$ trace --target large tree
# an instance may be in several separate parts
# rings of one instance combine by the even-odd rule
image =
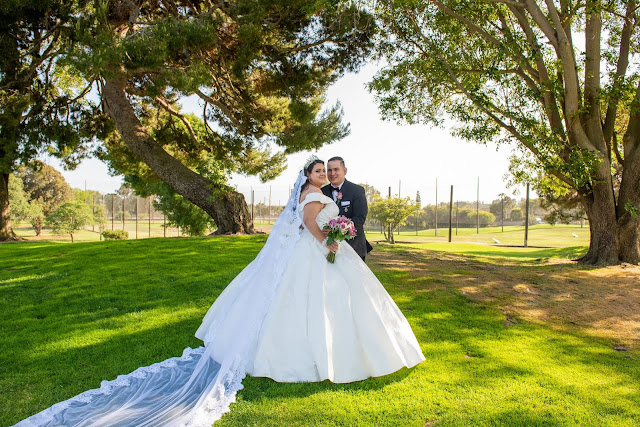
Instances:
[[[220,158],[230,154],[236,157],[251,156],[258,147],[281,146],[284,153],[313,149],[344,137],[348,130],[341,122],[341,109],[337,105],[322,113],[324,91],[343,71],[357,69],[371,48],[370,33],[374,27],[368,15],[351,6],[343,6],[341,2],[297,0],[278,2],[267,0],[205,1],[192,0],[160,1],[109,1],[96,3],[96,11],[81,24],[76,44],[67,59],[87,80],[97,80],[104,110],[112,118],[122,141],[128,150],[151,169],[156,176],[176,192],[208,213],[216,223],[218,233],[252,232],[251,219],[243,196],[228,186],[214,182],[185,165],[159,141],[144,123],[148,116],[163,111],[182,123],[191,137],[181,148],[185,152],[207,151]],[[205,137],[198,136],[189,117],[181,113],[177,103],[180,98],[193,95],[200,99],[207,133]]]
[[[38,155],[45,152],[60,158],[69,166],[76,165],[90,146],[93,138],[105,124],[104,117],[94,105],[84,99],[92,85],[81,87],[58,61],[74,42],[73,36],[79,19],[85,12],[87,2],[78,2],[58,0],[26,0],[22,1],[3,1],[0,10],[0,101],[0,241],[16,237],[11,228],[8,179],[20,163],[27,164]]]
[[[47,216],[57,209],[61,204],[74,198],[74,192],[67,182],[62,174],[58,170],[51,166],[39,161],[32,161],[30,167],[18,167],[16,175],[22,181],[24,190],[29,201],[36,201],[42,204],[44,215]]]
[[[382,0],[376,3],[376,12],[383,30],[378,47],[388,64],[375,78],[371,88],[377,93],[384,116],[410,122],[440,123],[444,114],[455,119],[457,135],[479,142],[495,140],[515,142],[522,152],[513,159],[512,171],[522,179],[532,179],[540,192],[579,200],[588,216],[591,234],[590,247],[582,261],[597,264],[609,264],[623,261],[637,264],[640,260],[640,96],[640,71],[634,64],[639,58],[638,5],[636,1],[433,0],[405,1]]]
[[[252,231],[252,227],[244,198],[230,187],[209,180],[181,162],[180,157],[166,148],[145,123],[161,111],[179,121],[191,138],[181,140],[181,153],[207,152],[216,159],[231,156],[252,162],[261,156],[272,171],[275,163],[283,164],[285,154],[317,148],[346,136],[349,128],[341,123],[341,108],[337,105],[323,112],[324,92],[343,72],[357,70],[371,49],[370,35],[374,28],[370,16],[343,2],[326,0],[276,2],[267,0],[207,1],[85,0],[30,0],[9,2],[0,12],[0,41],[3,53],[0,65],[0,238],[11,237],[8,203],[8,175],[19,162],[25,163],[44,150],[66,159],[72,165],[77,162],[94,136],[107,140],[113,124],[124,147],[173,190],[208,213],[216,221],[218,233]],[[191,119],[180,111],[179,100],[191,95],[200,98],[207,137],[197,137]],[[87,100],[95,93],[100,100],[99,110]],[[263,173],[255,168],[246,172]]]

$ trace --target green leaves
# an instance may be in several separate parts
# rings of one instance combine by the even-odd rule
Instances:
[[[393,231],[397,227],[405,224],[406,219],[416,210],[415,204],[408,198],[401,198],[397,197],[389,198],[383,198],[378,195],[373,195],[373,201],[369,206],[368,214],[372,218],[381,222],[384,228]],[[387,239],[393,243],[393,236],[391,232]]]
[[[93,215],[91,209],[87,204],[82,201],[77,201],[75,200],[64,203],[47,217],[45,223],[56,233],[62,233],[69,234],[73,242],[73,235],[76,231],[80,230],[93,221]]]
[[[381,27],[376,40],[377,55],[387,63],[368,86],[377,99],[382,117],[406,123],[443,124],[445,119],[452,121],[453,134],[469,141],[515,145],[518,150],[510,162],[511,183],[532,182],[538,193],[573,209],[579,196],[584,201],[593,196],[594,188],[602,183],[615,194],[613,199],[633,192],[621,191],[625,169],[634,168],[624,156],[630,148],[639,146],[637,127],[639,71],[625,64],[637,62],[638,46],[637,8],[633,2],[591,2],[586,9],[565,1],[552,11],[540,2],[491,2],[471,0],[411,1],[386,0],[375,3],[375,15]],[[595,9],[603,23],[603,30],[587,29],[586,20]],[[585,44],[586,40],[601,40],[601,48],[587,54]],[[568,35],[567,48],[559,47],[558,37]],[[604,64],[598,77],[592,61]],[[555,12],[559,14],[563,28],[556,28]],[[606,208],[614,212],[616,201]]]

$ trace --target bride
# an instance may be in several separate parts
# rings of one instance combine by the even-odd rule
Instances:
[[[339,384],[388,374],[404,367],[412,367],[425,359],[407,321],[375,276],[350,245],[334,243],[326,247],[322,226],[338,215],[338,207],[331,198],[323,195],[320,189],[326,182],[325,163],[313,156],[300,173],[286,207],[276,222],[265,245],[258,255],[229,285],[212,305],[195,334],[205,345],[196,349],[186,348],[182,356],[169,359],[102,383],[99,389],[90,390],[51,407],[20,422],[16,426],[187,426],[208,426],[227,412],[246,375],[268,377],[281,382],[304,382],[328,380]],[[336,252],[335,264],[325,260],[329,250]]]

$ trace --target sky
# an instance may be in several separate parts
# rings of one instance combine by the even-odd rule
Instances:
[[[353,182],[371,184],[385,196],[391,186],[391,193],[414,199],[418,190],[421,194],[422,204],[434,204],[436,193],[436,178],[438,182],[438,201],[449,200],[450,186],[454,186],[454,201],[476,201],[478,177],[480,181],[480,202],[488,202],[499,198],[499,193],[514,194],[514,188],[506,189],[505,180],[512,148],[502,145],[498,151],[494,144],[483,145],[467,142],[451,136],[446,121],[444,129],[418,125],[402,125],[381,120],[373,95],[365,87],[377,70],[377,64],[369,63],[359,73],[346,74],[330,88],[327,94],[327,104],[332,105],[339,101],[344,111],[343,121],[350,123],[351,134],[340,141],[322,148],[312,153],[324,160],[336,155],[344,157],[347,168],[347,179]],[[272,205],[283,205],[289,196],[290,188],[311,152],[301,152],[288,157],[288,166],[281,176],[264,184],[256,177],[233,175],[231,182],[250,202],[250,195],[253,188],[256,203],[263,202],[268,205],[270,189]],[[121,176],[109,176],[106,165],[97,159],[86,159],[73,171],[64,171],[57,160],[48,158],[47,162],[58,168],[72,187],[97,190],[103,193],[115,192],[122,182]],[[201,114],[202,108],[193,98],[183,101],[183,111]],[[522,189],[518,189],[520,198],[524,195]]]

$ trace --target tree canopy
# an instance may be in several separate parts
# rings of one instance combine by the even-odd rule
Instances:
[[[404,225],[407,219],[415,210],[415,204],[408,198],[392,197],[394,198],[383,198],[376,194],[373,197],[373,201],[369,207],[369,215],[374,219],[380,221],[383,227],[385,239],[391,243],[395,243],[393,231],[399,226]]]
[[[250,232],[252,228],[244,198],[223,182],[212,181],[192,167],[204,159],[247,174],[259,174],[264,180],[277,175],[284,168],[285,154],[317,148],[347,135],[339,104],[323,110],[325,89],[344,72],[357,70],[372,49],[371,35],[375,27],[369,15],[351,4],[330,0],[274,2],[270,0],[240,0],[225,2],[182,0],[165,2],[143,1],[31,1],[20,4],[14,1],[0,17],[3,25],[2,42],[11,51],[0,65],[3,80],[0,87],[2,172],[8,174],[18,162],[27,162],[44,149],[65,158],[71,166],[92,149],[95,136],[106,143],[97,147],[99,154],[108,153],[127,174],[139,164],[149,168],[147,172],[211,216],[220,232]],[[203,111],[200,122],[182,112],[178,101],[190,95],[198,98]],[[8,185],[0,186],[0,228],[8,234]],[[95,93],[100,98],[99,106],[88,102]]]
[[[611,1],[455,0],[383,1],[375,2],[375,12],[382,29],[377,50],[387,63],[371,83],[384,117],[408,123],[420,122],[441,125],[446,116],[455,121],[454,134],[475,142],[514,143],[521,151],[513,157],[511,171],[517,181],[532,181],[538,193],[552,199],[574,200],[582,205],[589,219],[591,235],[590,249],[582,261],[594,263],[640,262],[640,189],[640,70],[633,65],[640,57],[637,1]]]
[[[74,46],[74,33],[89,3],[57,0],[4,1],[0,10],[0,112],[0,240],[13,237],[10,224],[8,177],[21,164],[27,164],[39,154],[46,152],[60,158],[70,166],[74,166],[89,152],[93,138],[105,129],[105,116],[85,97],[92,85],[81,86],[78,79],[67,72],[68,68],[60,61],[68,50]]]

